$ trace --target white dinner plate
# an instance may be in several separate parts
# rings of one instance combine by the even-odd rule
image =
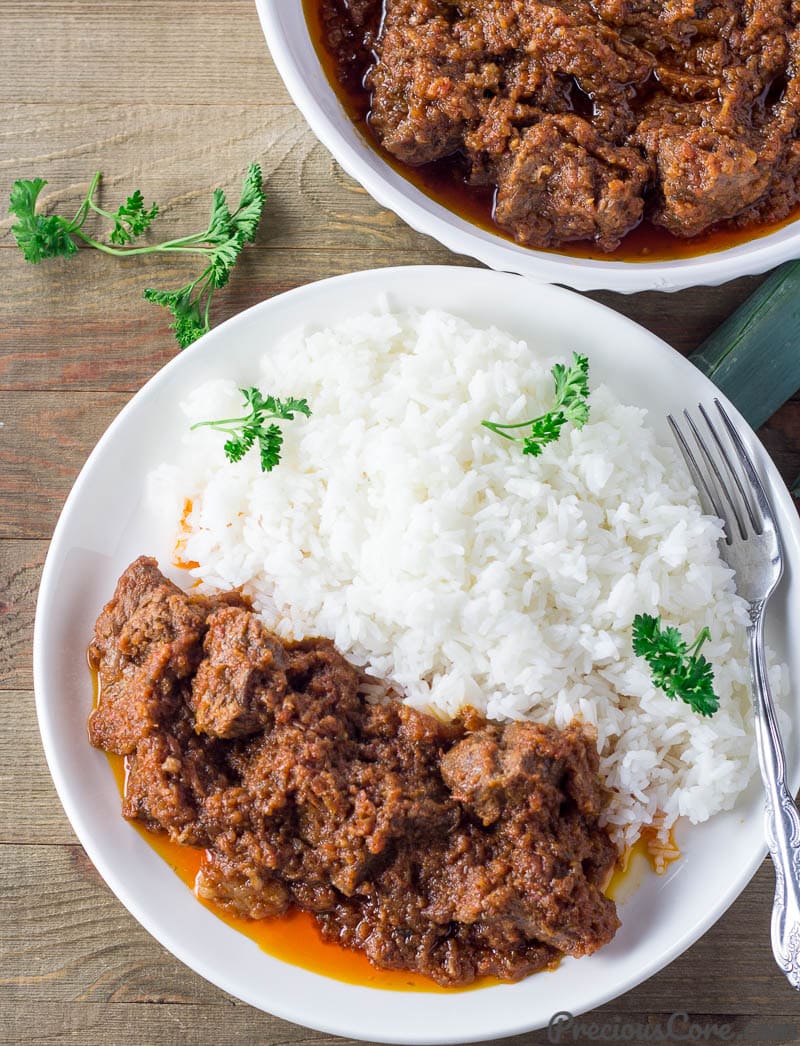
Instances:
[[[622,400],[649,408],[651,423],[668,442],[665,412],[710,399],[716,390],[691,364],[654,335],[599,304],[560,288],[533,285],[521,277],[482,270],[445,267],[413,267],[369,271],[315,283],[261,303],[218,327],[163,368],[120,413],[91,454],[64,507],[45,563],[35,623],[34,667],[37,710],[46,755],[63,806],[91,860],[122,903],[157,940],[199,974],[247,1003],[292,1021],[339,1035],[391,1043],[461,1043],[524,1032],[545,1025],[559,1010],[577,1014],[604,1003],[654,974],[686,949],[721,916],[754,874],[765,853],[760,786],[755,780],[733,809],[700,826],[681,825],[677,834],[683,855],[662,878],[651,874],[620,910],[622,926],[613,942],[590,958],[564,960],[556,971],[535,975],[517,984],[440,994],[384,991],[342,983],[275,960],[199,904],[170,868],[120,815],[119,795],[106,757],[87,743],[86,722],[93,698],[85,654],[94,621],[124,568],[141,553],[165,556],[168,547],[145,504],[147,472],[175,452],[186,423],[178,404],[195,385],[214,377],[231,378],[243,386],[257,382],[259,358],[272,342],[299,325],[319,327],[379,304],[385,294],[391,307],[441,307],[479,326],[492,324],[547,347],[548,354],[576,351],[590,356],[593,380],[607,382]],[[800,679],[800,652],[786,637],[800,633],[798,578],[800,528],[795,508],[771,460],[736,411],[730,408],[764,475],[777,512],[787,558],[785,577],[770,605],[767,635],[795,680]],[[789,765],[797,767],[795,738],[789,742]],[[794,719],[800,692],[795,686],[789,711]],[[798,787],[796,768],[790,783]]]

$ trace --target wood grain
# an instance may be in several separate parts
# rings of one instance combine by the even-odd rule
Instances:
[[[136,1003],[140,1020],[146,1020],[166,1004],[176,1006],[183,1019],[192,1021],[193,1043],[202,1023],[208,1024],[205,1035],[240,1034],[247,1029],[274,1028],[289,1042],[322,1039],[235,1004],[230,998],[193,974],[164,950],[122,909],[76,845],[5,845],[1,849],[5,873],[0,889],[4,962],[0,978],[0,987],[17,1014],[52,1013],[56,1005],[66,1005],[90,1041],[94,1043],[92,1016],[98,1006],[108,1006],[107,1018],[113,1025],[125,1019],[125,1006]],[[734,1022],[740,1029],[756,1015],[788,1021],[800,1036],[800,1011],[789,985],[775,989],[767,937],[751,940],[744,928],[748,922],[768,917],[772,888],[771,870],[764,866],[746,893],[684,958],[595,1014],[647,1022],[680,1010]],[[689,1004],[698,991],[697,978],[700,970],[709,971],[703,983],[703,1009]],[[242,1029],[228,1029],[232,1007],[243,1012]],[[519,1037],[525,1043],[546,1042],[546,1034]],[[31,894],[39,893],[36,905],[30,903]],[[309,999],[309,1014],[314,1015],[313,999]],[[50,885],[41,893],[42,881]]]
[[[179,287],[199,271],[188,261],[172,263],[148,256],[117,264],[89,249],[78,253],[86,256],[52,260],[48,268],[23,265],[17,252],[0,250],[0,284],[14,289],[0,300],[0,392],[59,390],[63,393],[97,391],[134,392],[176,353],[177,347],[169,329],[170,315],[166,310],[144,301],[141,294],[147,285],[167,289]],[[419,263],[468,264],[440,248],[430,253],[411,250],[379,252],[345,249],[325,251],[287,248],[282,250],[247,250],[240,259],[227,287],[214,298],[211,322],[215,325],[261,300],[314,280],[367,268]]]
[[[264,41],[251,0],[217,0],[213,2],[173,0],[167,5],[155,0],[39,0],[35,3],[3,1],[3,51],[7,59],[0,63],[0,102],[71,103],[114,103],[195,104],[204,102],[248,104],[261,107],[288,102],[288,96],[272,63],[267,59]],[[211,153],[224,127],[202,124],[199,135]]]
[[[0,300],[0,389],[108,389],[131,392],[175,354],[175,345],[168,328],[169,314],[141,299],[145,286],[179,287],[195,270],[189,260],[173,263],[149,256],[116,263],[89,249],[70,259],[57,259],[37,267],[25,265],[17,251],[0,250],[0,283],[11,290]],[[416,248],[369,249],[349,248],[249,248],[241,258],[228,286],[214,299],[213,316],[216,324],[255,302],[316,279],[369,268],[414,264],[471,264],[465,259],[424,241]],[[639,296],[596,294],[592,296],[640,322],[684,352],[692,350],[723,315],[742,300],[754,282],[750,279],[731,283],[709,300],[707,290],[696,288],[674,295],[652,292],[642,301]],[[109,323],[108,308],[113,309],[114,323]]]
[[[46,551],[46,542],[24,539],[0,541],[0,690],[32,686],[32,635],[36,594]]]
[[[116,262],[91,251],[36,267],[25,264],[10,234],[11,219],[0,206],[0,632],[0,1043],[153,1046],[345,1043],[264,1015],[220,992],[174,959],[135,922],[108,890],[74,838],[51,783],[36,727],[31,672],[31,641],[36,589],[52,528],[73,480],[100,434],[126,401],[176,352],[165,313],[141,298],[144,286],[178,287],[194,267],[152,257]],[[3,0],[0,75],[0,200],[5,200],[15,177],[46,177],[46,205],[71,212],[96,168],[104,172],[101,201],[114,204],[136,186],[161,205],[160,228],[166,237],[206,225],[211,190],[218,186],[235,195],[246,164],[257,159],[265,172],[268,202],[257,243],[248,248],[213,309],[214,324],[265,298],[313,280],[354,270],[402,264],[467,264],[380,207],[338,167],[293,107],[265,48],[252,0]],[[599,1021],[627,1018],[653,1025],[676,1010],[730,1021],[741,1042],[800,1042],[800,1003],[772,963],[767,935],[774,876],[766,863],[741,897],[705,937],[660,974],[591,1016]],[[758,276],[721,287],[628,296],[599,292],[592,297],[636,320],[688,353],[759,283]],[[794,399],[761,432],[787,479],[800,472],[800,399]],[[517,1046],[545,1043],[544,1032],[508,1040]]]
[[[0,750],[4,757],[0,762],[0,860],[5,868],[4,847],[9,844],[74,845],[77,840],[63,812],[48,770],[39,735],[35,712],[33,691],[29,689],[1,689],[0,694]]]
[[[127,396],[115,393],[71,393],[68,397],[60,392],[33,392],[23,395],[0,391],[0,416],[4,419],[3,440],[0,446],[0,467],[4,474],[5,491],[0,506],[0,537],[46,538],[52,531],[64,499],[86,457],[84,439],[96,442],[127,400]]]
[[[319,1034],[255,1011],[232,999],[225,999],[225,1005],[212,1009],[167,1001],[162,1003],[130,1002],[101,1003],[78,1001],[39,1004],[35,1009],[24,1006],[16,1007],[10,1024],[6,1023],[5,1034],[14,1036],[0,1041],[40,1046],[69,1043],[79,1046],[104,1046],[129,1043],[131,1034],[148,1046],[233,1046],[310,1046],[321,1041]],[[796,1044],[800,1026],[795,1014],[776,1011],[765,1017],[709,1013],[693,1013],[690,1020],[726,1028],[729,1040],[757,1044]],[[603,1030],[635,1025],[650,1030],[666,1026],[672,1011],[651,1011],[646,1014],[613,1011],[606,1007],[593,1012],[589,1026],[593,1029],[594,1041],[614,1041],[602,1035]],[[504,1046],[544,1046],[549,1042],[546,1031],[503,1039]],[[337,1038],[327,1040],[346,1046],[353,1043],[352,1039]],[[314,1015],[314,1001],[309,999],[309,1012]],[[318,1014],[316,1019],[324,1023],[324,1014]]]

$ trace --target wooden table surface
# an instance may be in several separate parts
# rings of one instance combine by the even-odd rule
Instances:
[[[172,958],[135,922],[100,879],[71,831],[50,781],[36,727],[31,678],[31,636],[38,580],[53,527],[75,476],[98,437],[134,392],[175,353],[165,312],[141,300],[144,286],[179,286],[194,267],[151,258],[116,261],[92,251],[35,267],[26,264],[13,242],[5,203],[0,210],[0,698],[0,1042],[145,1045],[323,1044],[334,1039],[258,1012],[219,991]],[[104,171],[103,201],[117,201],[137,186],[162,205],[161,230],[178,236],[203,225],[213,187],[236,189],[249,161],[258,160],[265,173],[268,201],[257,244],[246,250],[228,287],[217,295],[212,322],[219,322],[257,301],[318,278],[371,267],[422,263],[471,264],[411,230],[372,201],[318,144],[291,102],[268,56],[251,0],[0,0],[0,100],[4,115],[0,138],[0,200],[17,177],[45,177],[48,204],[73,210],[96,168]],[[598,1012],[597,1016],[653,1023],[676,1011],[731,1024],[741,1042],[800,1042],[800,1000],[773,965],[768,936],[773,875],[766,863],[733,907],[704,938],[660,974]],[[754,277],[713,289],[696,288],[679,294],[593,295],[661,335],[682,351],[690,351],[759,283]],[[794,401],[771,420],[761,433],[787,479],[800,472],[800,404]],[[509,1041],[545,1043],[544,1031]]]

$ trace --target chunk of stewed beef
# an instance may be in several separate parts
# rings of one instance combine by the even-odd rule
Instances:
[[[92,743],[113,753],[126,754],[133,752],[139,740],[166,725],[181,711],[184,702],[183,682],[192,677],[202,658],[206,619],[217,607],[231,605],[243,607],[250,604],[236,591],[213,597],[187,594],[161,574],[154,558],[140,557],[121,575],[112,598],[98,617],[88,653],[90,665],[97,672],[98,702],[89,719],[89,732]]]
[[[659,127],[644,134],[643,138],[657,165],[659,190],[658,201],[652,213],[652,220],[677,236],[686,237],[696,235],[712,225],[734,217],[744,208],[756,204],[768,187],[772,174],[770,166],[763,163],[757,151],[745,142],[705,127]]]
[[[203,647],[204,655],[192,682],[190,703],[194,713],[196,730],[220,738],[244,737],[265,727],[287,691],[284,650],[282,645],[252,613],[240,607],[225,607],[209,615]]]
[[[632,148],[611,146],[586,121],[575,115],[546,117],[524,131],[512,144],[508,157],[498,170],[495,218],[499,225],[510,230],[519,242],[535,245],[545,245],[585,239],[596,240],[605,250],[612,250],[641,220],[644,212],[643,193],[649,170],[647,163]]]

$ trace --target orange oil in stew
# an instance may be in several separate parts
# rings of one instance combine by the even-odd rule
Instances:
[[[669,864],[681,857],[680,851],[675,842],[672,829],[669,833],[668,843],[664,845],[659,841],[657,828],[646,826],[637,841],[626,849],[619,859],[605,890],[606,895],[619,905],[624,903],[641,885],[644,879],[653,873],[660,875],[664,873]]]
[[[496,978],[484,977],[463,988],[444,988],[426,976],[409,971],[384,970],[373,966],[365,954],[324,939],[311,913],[293,908],[283,916],[258,920],[250,920],[230,914],[219,906],[198,896],[194,888],[203,855],[203,849],[176,843],[163,834],[151,831],[135,821],[129,821],[131,825],[195,895],[197,901],[228,925],[251,939],[264,951],[277,959],[327,977],[348,983],[385,990],[448,993],[473,990],[502,983]],[[650,850],[646,829],[639,841],[623,855],[606,888],[607,895],[619,903],[641,883],[645,858],[653,870],[657,868]],[[121,795],[125,792],[126,771],[124,757],[110,753],[105,753]],[[92,671],[95,708],[99,697],[97,673]]]
[[[364,953],[324,940],[311,913],[294,908],[283,916],[259,920],[250,920],[232,915],[219,906],[198,896],[194,889],[203,854],[202,849],[176,843],[163,834],[150,831],[135,821],[129,821],[131,825],[196,896],[197,901],[228,925],[251,939],[263,950],[275,958],[318,974],[347,983],[386,990],[443,993],[466,991],[501,983],[496,978],[482,978],[463,988],[444,988],[426,976],[409,971],[380,969],[372,965]],[[124,757],[110,753],[105,753],[121,795],[124,795],[126,774]],[[99,697],[97,673],[92,670],[95,708]]]
[[[363,953],[323,939],[311,913],[292,908],[285,916],[258,920],[251,920],[235,916],[195,894],[197,901],[228,925],[251,939],[264,951],[275,958],[318,974],[348,983],[387,990],[441,993],[463,990],[441,987],[427,977],[408,971],[383,970],[374,967]],[[203,853],[201,849],[173,842],[165,835],[148,830],[132,820],[131,825],[186,885],[193,892]],[[108,759],[122,795],[125,779],[124,757],[108,754]],[[501,982],[488,977],[469,986],[467,990]]]
[[[181,516],[178,525],[178,532],[173,553],[173,565],[181,569],[191,570],[200,566],[196,560],[185,560],[183,556],[187,542],[192,532],[188,520],[193,508],[193,501],[189,498],[185,498]]]
[[[315,50],[328,81],[348,115],[367,142],[390,167],[430,198],[476,226],[515,243],[512,237],[493,222],[494,194],[493,187],[475,187],[467,184],[457,161],[449,158],[416,167],[402,163],[382,148],[369,126],[370,94],[363,84],[363,76],[373,58],[356,39],[340,41],[338,18],[326,26],[326,11],[331,19],[344,0],[303,0],[306,21]],[[782,221],[741,229],[723,224],[689,239],[679,238],[645,220],[628,233],[615,251],[606,253],[589,241],[575,242],[562,249],[534,248],[546,253],[603,261],[645,262],[679,260],[718,252],[768,235],[800,218],[800,204]],[[340,53],[337,57],[329,43],[332,36],[339,41]],[[373,29],[377,29],[381,19],[377,19]]]

